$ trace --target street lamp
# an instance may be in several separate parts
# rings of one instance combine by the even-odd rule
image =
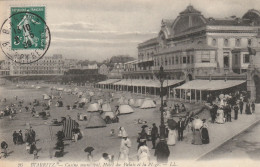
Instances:
[[[164,112],[163,107],[163,95],[164,97],[163,92],[163,83],[166,77],[166,73],[164,71],[163,67],[161,66],[158,75],[157,73],[157,77],[160,82],[161,86],[160,91],[161,89],[160,93],[161,103],[160,109],[161,115],[161,120],[160,131],[160,135],[161,137],[165,137],[165,126],[164,121],[163,110]]]

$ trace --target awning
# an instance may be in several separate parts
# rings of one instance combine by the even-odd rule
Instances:
[[[114,85],[131,86],[135,86],[152,87],[158,87],[159,89],[160,85],[160,82],[157,80],[140,80],[142,79],[138,80],[134,79],[133,80],[129,79],[125,79],[123,80],[122,80],[118,82],[114,83]],[[163,84],[164,88],[165,87],[177,84],[181,82],[183,82],[183,80],[165,80]]]
[[[245,80],[226,80],[228,81],[220,80],[193,80],[191,81],[186,83],[178,87],[175,88],[178,89],[184,89],[201,90],[210,90],[208,91],[219,90],[226,89],[232,87],[242,84],[246,82]]]
[[[100,84],[110,84],[120,81],[120,79],[110,79],[103,81],[97,83]]]

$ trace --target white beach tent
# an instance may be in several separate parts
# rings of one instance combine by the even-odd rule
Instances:
[[[106,125],[105,121],[104,121],[99,112],[100,108],[100,107],[97,103],[94,103],[90,104],[90,105],[87,110],[89,113],[89,118],[87,122],[86,128],[92,128],[105,127]]]
[[[50,98],[51,97],[46,94],[43,94],[43,99],[45,100],[49,100]]]
[[[129,99],[129,103],[128,101],[129,105],[134,106],[135,104],[135,100],[133,98]]]
[[[82,99],[78,102],[81,103],[88,103],[88,99],[84,98],[80,98]]]
[[[93,112],[101,110],[100,105],[97,103],[91,103],[88,107],[87,111],[89,112]]]
[[[129,100],[128,99],[124,99],[124,104],[129,104]]]
[[[135,112],[134,111],[129,105],[123,104],[125,105],[121,105],[120,104],[119,109],[120,114],[127,114]]]
[[[106,112],[112,111],[111,105],[108,103],[106,103],[102,105],[102,109],[105,113]]]
[[[145,99],[137,99],[135,102],[134,106],[136,107],[140,107],[142,104],[144,100]]]
[[[156,107],[156,105],[152,99],[145,99],[140,107],[141,109],[154,108]]]
[[[121,96],[118,101],[117,103],[121,105],[122,104],[124,104],[124,97]]]
[[[115,113],[113,112],[111,107],[109,103],[106,103],[102,105],[103,114],[102,115],[103,120],[104,119],[108,116],[108,117],[113,118],[115,117]]]
[[[57,88],[58,91],[63,91],[64,89],[60,87],[61,88]]]

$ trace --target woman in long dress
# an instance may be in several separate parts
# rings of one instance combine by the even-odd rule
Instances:
[[[203,127],[202,125],[201,133],[202,143],[205,144],[209,144],[209,136],[207,127],[208,127],[206,123],[204,121]]]
[[[252,114],[251,111],[249,102],[247,102],[246,107],[246,111],[245,109],[246,114]]]
[[[169,129],[168,137],[167,144],[171,146],[174,146],[176,143],[177,134],[175,129],[173,130]]]
[[[202,145],[201,133],[199,129],[194,129],[193,133],[193,137],[192,144],[197,145]]]
[[[143,144],[138,150],[138,160],[142,162],[148,162],[150,159],[150,153],[149,149],[146,144]]]
[[[225,121],[224,116],[224,112],[222,107],[218,110],[217,111],[217,116],[215,122],[220,124],[224,124]]]

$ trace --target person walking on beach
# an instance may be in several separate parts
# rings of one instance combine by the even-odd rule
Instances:
[[[232,113],[231,108],[229,104],[226,106],[227,114],[227,122],[231,122],[231,111]]]
[[[156,141],[159,135],[158,132],[158,128],[155,123],[153,123],[153,127],[151,131],[151,135],[152,145],[153,145],[152,149],[155,149],[156,143]]]
[[[29,133],[31,138],[33,142],[36,142],[36,133],[32,128],[30,125]]]
[[[242,100],[242,98],[239,102],[240,111],[241,115],[243,111],[243,106],[244,104]]]
[[[16,145],[17,144],[18,136],[17,132],[15,131],[14,130],[12,137],[13,135],[13,143]]]
[[[239,109],[238,104],[235,104],[234,109],[234,119],[237,120],[238,118],[238,111]]]
[[[6,158],[8,154],[7,151],[8,145],[4,140],[1,144],[1,156],[2,154],[4,158]]]
[[[127,162],[129,161],[129,150],[131,147],[131,142],[127,135],[128,134],[123,134],[120,147],[120,156],[119,156],[121,160],[123,160]]]
[[[94,151],[94,148],[92,147],[87,147],[87,149],[86,147],[84,151],[87,153],[87,161],[92,163],[93,162],[93,158],[92,151]]]
[[[148,136],[145,130],[145,128],[148,126],[144,125],[142,126],[142,130],[140,134],[139,135],[138,141],[136,142],[140,143],[138,145],[137,151],[141,145],[146,144],[146,142],[148,138]]]
[[[23,144],[24,140],[23,142],[23,137],[22,130],[19,130],[19,134],[18,132],[17,136],[18,134],[17,139],[17,144]]]
[[[251,103],[252,113],[256,112],[255,111],[255,103],[253,102]]]
[[[246,105],[246,111],[245,109],[246,114],[252,114],[251,111],[249,102],[247,102]]]
[[[183,139],[183,132],[185,127],[185,123],[180,116],[178,123],[177,122],[178,134],[178,141],[182,141]]]
[[[145,162],[149,162],[150,158],[150,153],[149,149],[146,144],[147,143],[142,143],[144,144],[140,146],[138,150],[138,161],[143,162],[141,161]]]
[[[168,163],[168,158],[170,154],[170,151],[168,146],[166,142],[164,137],[160,137],[160,141],[157,145],[155,149],[155,153],[154,154],[157,158],[157,162],[160,163]]]

